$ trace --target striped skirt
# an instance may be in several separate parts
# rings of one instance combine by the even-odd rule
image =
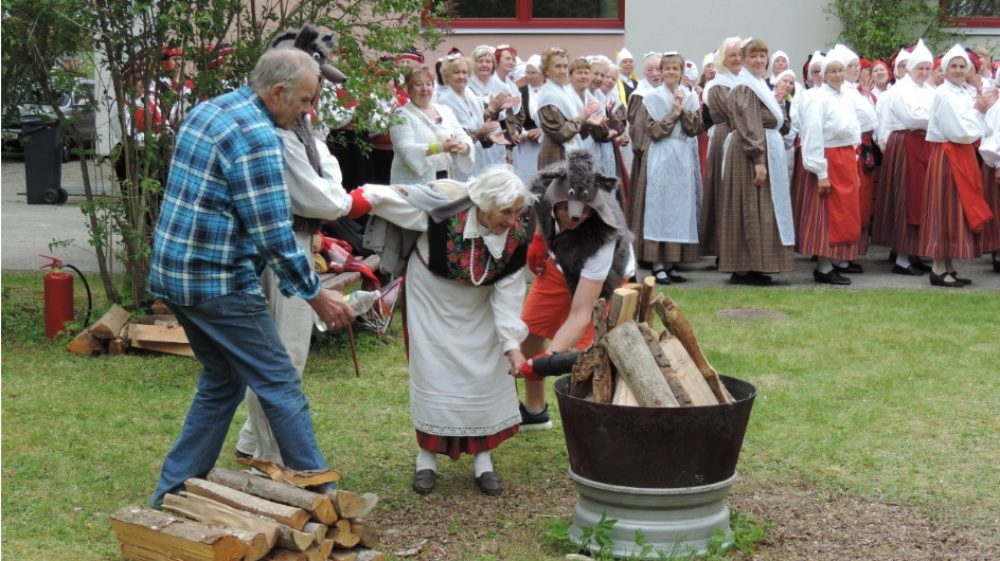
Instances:
[[[802,255],[815,255],[829,258],[836,261],[851,261],[858,257],[858,243],[831,245],[829,241],[829,209],[826,203],[828,197],[819,196],[817,175],[803,169],[803,182],[800,196],[801,212],[796,221],[796,238],[795,251]]]
[[[798,231],[802,216],[803,193],[806,188],[807,176],[811,176],[813,181],[811,188],[815,190],[817,179],[815,175],[806,171],[803,166],[800,140],[797,138],[795,142],[793,170],[790,185],[790,192],[794,224],[796,225],[796,238],[798,241]]]
[[[497,448],[502,442],[516,435],[519,430],[520,425],[514,425],[492,435],[478,436],[463,436],[465,437],[434,435],[416,430],[417,445],[422,449],[435,453],[447,455],[453,460],[458,460],[463,453],[472,455]]]
[[[984,197],[987,203],[993,211],[995,217],[984,226],[980,236],[983,252],[991,252],[1000,251],[1000,180],[997,176],[997,169],[989,166],[985,162],[982,166],[984,193]]]
[[[885,153],[879,173],[879,191],[876,198],[872,228],[872,244],[886,246],[902,254],[919,255],[919,227],[909,225],[907,219],[908,202],[907,197],[908,191],[907,186],[910,179],[908,172],[909,155],[906,146],[908,136],[924,136],[926,131],[913,131],[901,130],[892,132],[888,140]]]
[[[929,160],[924,202],[924,210],[918,237],[918,248],[916,254],[936,259],[973,259],[982,255],[982,247],[980,236],[969,229],[952,173],[950,162],[943,148],[943,143],[933,143]]]
[[[875,145],[870,131],[862,134],[862,143],[858,150],[858,174],[860,182],[859,187],[859,193],[861,228],[861,235],[858,241],[858,254],[863,255],[867,253],[869,243],[874,199],[874,183],[879,171],[878,166],[871,170],[866,169],[863,160],[864,156],[863,147]]]

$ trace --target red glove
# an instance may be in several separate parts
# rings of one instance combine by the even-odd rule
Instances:
[[[532,241],[527,250],[527,264],[529,269],[533,274],[537,275],[541,274],[548,255],[548,249],[545,240],[537,230],[534,234]]]
[[[535,375],[533,367],[533,360],[552,354],[550,350],[540,353],[525,361],[520,370],[520,374],[523,379],[527,381],[540,381],[545,380],[543,376]]]
[[[360,186],[349,192],[352,199],[352,206],[347,218],[355,219],[369,213],[372,209],[371,203],[365,198],[363,186]]]

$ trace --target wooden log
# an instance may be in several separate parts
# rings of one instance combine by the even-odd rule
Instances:
[[[322,540],[305,551],[308,561],[326,561],[334,548],[334,542],[326,540]]]
[[[634,319],[639,299],[639,292],[628,288],[616,288],[612,295],[612,300],[611,309],[608,315],[608,322],[609,329],[617,326],[627,321]]]
[[[277,545],[282,548],[293,551],[301,552],[306,550],[316,542],[316,537],[312,534],[300,531],[283,524],[279,524],[278,540]]]
[[[222,468],[215,468],[207,476],[207,480],[265,499],[300,508],[308,512],[315,520],[324,525],[329,525],[337,520],[338,516],[330,497],[324,494],[308,491],[287,483],[274,481],[270,479],[254,475],[250,473]]]
[[[247,551],[242,561],[258,561],[270,552],[269,551],[273,548],[267,544],[267,540],[264,534],[236,528],[222,526],[220,529],[239,539],[248,545]]]
[[[683,312],[668,296],[663,295],[654,302],[654,309],[669,332],[680,341],[689,354],[715,395],[718,403],[732,403],[734,399],[725,387],[718,375],[717,371],[711,366],[702,351],[695,335],[694,331]]]
[[[262,561],[308,561],[308,558],[304,552],[298,551],[293,551],[281,548],[274,548]]]
[[[670,382],[672,387],[676,384],[681,385],[690,398],[692,406],[717,405],[719,402],[713,391],[679,340],[666,330],[660,335],[659,347],[671,365]]]
[[[111,516],[111,523],[124,552],[129,549],[129,557],[136,561],[159,561],[181,559],[188,561],[238,561],[244,559],[249,545],[236,537],[218,528],[212,528],[200,523],[143,507],[128,506],[121,509]],[[165,552],[174,552],[168,556]]]
[[[164,496],[163,509],[177,513],[197,521],[208,524],[219,524],[230,527],[258,533],[264,537],[267,551],[277,545],[279,530],[279,524],[273,520],[239,510],[205,497],[188,493],[183,491],[179,494],[168,494]]]
[[[329,528],[326,539],[334,542],[336,547],[347,548],[353,548],[359,544],[361,537],[351,531],[351,521],[348,519],[341,519]]]
[[[67,350],[75,354],[82,356],[90,356],[97,353],[103,353],[105,349],[102,341],[92,336],[88,330],[84,329],[71,340],[67,345]]]
[[[384,553],[371,549],[358,548],[355,550],[357,553],[356,561],[387,561],[387,557]]]
[[[640,291],[639,302],[637,307],[635,320],[639,323],[649,323],[652,316],[652,311],[651,304],[656,294],[656,285],[654,276],[646,276],[643,281]]]
[[[358,553],[354,550],[340,550],[334,549],[331,553],[328,559],[332,561],[357,561],[358,557]]]
[[[134,346],[138,343],[156,342],[161,343],[188,344],[189,342],[184,329],[180,325],[172,326],[148,325],[134,323],[129,325],[128,336]]]
[[[602,344],[594,351],[595,373],[592,383],[593,398],[595,403],[612,403],[614,395],[615,382],[611,359],[606,347]],[[601,340],[606,342],[607,336]]]
[[[108,354],[112,356],[120,355],[124,353],[124,340],[120,337],[116,337],[108,340]]]
[[[378,546],[380,541],[379,531],[377,525],[370,521],[358,518],[350,521],[351,532],[359,536],[359,545],[369,548],[374,548]]]
[[[356,518],[366,518],[376,507],[378,505],[379,499],[378,495],[372,492],[367,492],[360,494],[365,503],[364,507],[358,514]]]
[[[361,515],[368,507],[368,499],[356,493],[338,489],[335,489],[326,491],[326,495],[331,499],[338,515],[342,518],[355,518]]]
[[[616,381],[614,392],[614,396],[611,403],[614,405],[629,406],[638,406],[638,402],[625,380],[623,376],[619,376]]]
[[[634,320],[629,320],[608,332],[603,342],[617,370],[619,376],[624,376],[639,405],[646,407],[677,407],[679,404],[648,349],[647,345]]]
[[[270,518],[300,531],[309,520],[309,514],[303,509],[274,502],[206,480],[192,477],[185,482],[185,488],[188,492],[207,497],[230,506]]]
[[[112,304],[110,308],[105,312],[99,320],[87,328],[93,337],[103,340],[109,340],[118,336],[123,326],[129,322],[130,316],[129,312],[117,304]]]
[[[236,458],[237,462],[257,469],[265,473],[273,480],[288,483],[297,487],[305,487],[316,486],[339,481],[341,476],[338,472],[332,469],[312,470],[293,470],[269,460],[250,458]]]
[[[302,531],[313,536],[317,544],[318,543],[324,540],[330,526],[314,522],[308,522],[304,527]]]

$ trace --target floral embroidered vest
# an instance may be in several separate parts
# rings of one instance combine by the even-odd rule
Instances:
[[[519,221],[509,230],[505,247],[499,259],[494,259],[485,244],[483,238],[464,239],[463,235],[468,214],[475,211],[474,205],[439,223],[430,221],[428,231],[428,269],[436,275],[471,285],[485,286],[490,285],[511,274],[518,272],[525,265],[527,249],[527,234]]]

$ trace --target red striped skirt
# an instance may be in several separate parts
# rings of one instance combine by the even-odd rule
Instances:
[[[912,175],[922,173],[913,170],[906,145],[908,136],[917,136],[921,138],[925,135],[925,131],[912,131],[902,130],[893,132],[888,139],[882,165],[879,171],[879,191],[877,195],[872,227],[872,243],[890,247],[899,253],[919,255],[919,227],[909,225],[907,219],[908,203],[907,199],[908,189]],[[919,180],[925,181],[926,175]]]
[[[984,226],[980,236],[983,251],[987,252],[1000,251],[1000,179],[997,178],[997,169],[989,166],[985,162],[982,166],[984,193],[984,198],[992,210],[994,215],[993,219]]]
[[[923,211],[918,239],[919,244],[916,254],[937,259],[973,259],[982,255],[981,237],[969,228],[951,169],[951,165],[943,147],[943,143],[931,143],[932,147],[929,159]]]
[[[463,453],[472,455],[497,448],[502,442],[512,437],[518,433],[520,425],[515,425],[492,435],[478,436],[467,436],[463,437],[434,435],[415,430],[418,446],[422,449],[435,453],[447,455],[453,460],[458,460]]]
[[[800,139],[795,140],[793,169],[790,189],[790,193],[793,216],[793,222],[798,230],[802,212],[802,193],[806,186],[806,176],[810,174],[803,168]],[[815,189],[815,182],[812,187]],[[813,174],[814,182],[816,178]]]
[[[858,252],[860,256],[867,253],[874,201],[874,182],[878,172],[878,166],[871,170],[866,169],[862,160],[862,146],[873,146],[874,142],[872,132],[864,132],[862,136],[862,142],[858,149],[858,164],[860,217],[862,231],[858,241]]]
[[[796,223],[796,234],[795,251],[802,255],[816,255],[836,260],[852,261],[858,257],[858,243],[834,245],[829,244],[829,209],[827,205],[827,197],[820,196],[818,190],[818,178],[816,174],[803,169],[803,182],[801,196],[801,213]]]

